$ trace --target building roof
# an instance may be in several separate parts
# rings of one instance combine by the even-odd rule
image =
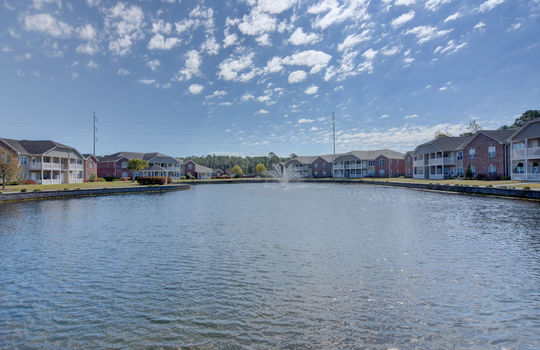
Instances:
[[[510,141],[510,139],[512,139],[516,136],[520,134],[521,132],[532,124],[535,123],[540,122],[540,118],[536,118],[536,119],[531,120],[524,125],[517,129],[518,130],[513,130],[514,132],[509,136],[507,140]]]
[[[113,154],[100,157],[100,161],[104,162],[117,161],[121,159],[125,158],[129,160],[134,159],[143,159],[144,153],[132,152],[118,152]]]
[[[162,167],[156,164],[155,164],[150,167],[143,169],[143,171],[165,171],[167,170]]]
[[[517,129],[507,129],[503,130],[481,130],[477,133],[481,133],[498,141],[501,143],[505,143],[507,139],[515,133]]]
[[[211,168],[197,164],[198,163],[193,162],[195,165],[195,172],[200,173],[213,173],[213,170]]]
[[[381,149],[381,150],[359,151],[352,151],[345,154],[351,154],[360,159],[367,159],[365,160],[375,159],[380,156],[382,155],[390,159],[402,159],[405,157],[402,153],[394,151],[387,149]]]
[[[445,137],[441,137],[437,139],[432,140],[422,144],[418,145],[415,150],[422,146],[428,145],[432,145],[441,150],[447,152],[462,149],[474,136],[460,136],[456,137],[446,136]]]
[[[94,154],[87,153],[83,153],[82,156],[86,159],[90,158],[91,157],[96,158],[94,159],[99,160],[98,157],[93,155]]]
[[[43,154],[57,147],[65,148],[73,151],[78,154],[82,156],[75,148],[53,141],[49,140],[21,140],[5,139],[1,139],[5,142],[11,147],[16,150],[20,153],[33,154]]]
[[[143,155],[143,159],[147,161],[157,157],[164,158],[171,158],[176,160],[175,158],[158,152],[153,152],[151,153],[144,153]]]

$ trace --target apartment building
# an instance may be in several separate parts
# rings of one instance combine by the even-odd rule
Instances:
[[[473,137],[442,137],[417,146],[413,153],[413,178],[420,179],[444,179],[456,176],[464,176],[463,147]]]
[[[410,178],[413,176],[413,151],[407,151],[404,155],[405,165],[404,176]]]
[[[506,130],[480,130],[465,143],[463,147],[463,170],[457,168],[457,173],[461,174],[466,171],[470,167],[473,176],[480,176],[495,179],[509,176],[509,145],[506,140],[517,130],[513,129]]]
[[[39,184],[56,184],[79,183],[83,182],[84,178],[84,157],[75,148],[52,141],[48,140],[16,140],[4,138],[0,138],[2,148],[9,149],[18,156],[19,166],[19,170],[18,177],[20,181],[25,179],[32,180]]]
[[[195,178],[198,179],[209,179],[212,177],[213,171],[211,168],[204,166],[198,164],[190,160],[184,162],[182,166],[182,173],[186,175],[189,174]]]
[[[84,160],[84,181],[89,181],[90,177],[92,174],[97,177],[98,176],[97,172],[98,158],[91,154],[83,154]]]
[[[340,178],[382,177],[387,177],[402,176],[404,172],[404,154],[386,149],[382,150],[362,151],[353,151],[343,154],[337,155],[333,162],[333,177]]]
[[[540,181],[540,119],[535,119],[525,125],[514,132],[507,140],[510,144],[510,171],[512,180]]]
[[[170,177],[173,179],[180,179],[181,175],[181,163],[173,157],[157,152],[148,153],[128,152],[119,152],[114,154],[105,156],[100,158],[98,164],[98,177],[111,177],[122,178],[144,176],[155,176]],[[148,168],[139,172],[128,169],[128,162],[132,159],[141,159],[148,162]]]

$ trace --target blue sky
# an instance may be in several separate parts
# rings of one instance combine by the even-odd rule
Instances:
[[[473,118],[485,129],[507,124],[527,109],[540,109],[540,0],[348,0],[174,1],[37,0],[31,1],[0,0],[0,102],[0,137],[23,139],[52,139],[75,147],[82,152],[92,152],[92,112],[98,113],[97,155],[125,151],[159,152],[177,156],[216,154],[262,155],[272,152],[285,156],[292,152],[299,154],[331,154],[331,114],[336,113],[337,151],[383,148],[406,151],[431,138],[438,129],[458,135]]]

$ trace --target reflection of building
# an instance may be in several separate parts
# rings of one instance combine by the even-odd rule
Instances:
[[[144,177],[170,177],[173,179],[179,179],[181,175],[181,163],[173,157],[156,152],[150,153],[126,152],[120,152],[99,158],[98,169],[98,177],[111,177],[122,178],[143,176]],[[128,169],[128,162],[132,159],[141,159],[148,162],[148,167],[141,172],[137,172]]]
[[[209,179],[212,177],[213,171],[212,169],[198,164],[190,160],[186,161],[185,160],[182,166],[182,173],[186,175],[189,174],[195,178],[198,179]]]
[[[525,125],[514,132],[509,138],[511,152],[510,153],[511,175],[512,180],[532,180],[536,181],[540,180],[540,119],[535,119]]]
[[[389,177],[404,176],[405,166],[404,154],[386,149],[382,150],[364,151],[353,151],[336,156],[333,162],[333,177],[340,178],[384,177]]]
[[[40,184],[50,184],[79,183],[83,182],[84,174],[84,157],[75,148],[52,141],[48,140],[41,140],[37,141],[4,139],[0,138],[0,142],[3,148],[9,149],[17,155],[19,162],[19,179],[25,179],[32,180]]]

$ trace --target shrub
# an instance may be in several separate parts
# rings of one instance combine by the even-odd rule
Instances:
[[[89,177],[88,181],[91,182],[96,182],[97,176],[95,173],[91,173],[89,176]]]
[[[521,189],[525,190],[529,190],[532,189],[528,186],[525,186]]]
[[[116,179],[117,181],[117,177],[111,176],[107,176],[103,178],[106,180],[104,181],[110,182],[115,180]]]
[[[138,176],[137,181],[140,185],[163,185],[166,183],[168,179],[164,177],[139,177]]]
[[[36,185],[37,183],[36,181],[32,180],[23,180],[23,184],[26,185]]]
[[[185,178],[191,180],[191,179],[195,179],[195,177],[190,173],[186,173]]]
[[[23,190],[22,188],[20,192],[27,192],[27,189],[23,188]]]
[[[41,192],[42,190],[38,188],[37,188],[32,191],[34,192]]]
[[[102,177],[98,178],[97,177],[96,182],[106,182],[106,179],[104,178],[100,178]]]
[[[508,176],[505,176],[501,179],[505,180],[509,180],[512,179]]]
[[[119,179],[121,180],[119,181],[131,181],[131,177],[123,177]]]
[[[65,191],[69,190],[70,189],[66,187],[62,189],[64,190]]]
[[[485,187],[487,187],[490,188],[494,186],[490,184],[489,184]]]

